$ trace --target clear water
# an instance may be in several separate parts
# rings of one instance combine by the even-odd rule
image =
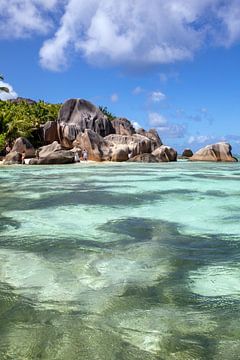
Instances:
[[[240,164],[223,164],[178,162],[169,164],[108,164],[41,167],[22,166],[0,167],[0,359],[108,360],[203,359],[226,360],[240,358],[240,224]]]

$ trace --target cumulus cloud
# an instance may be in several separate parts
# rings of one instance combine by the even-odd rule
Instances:
[[[115,94],[112,94],[110,98],[111,100],[111,102],[115,103],[116,102],[120,99],[119,98],[118,94],[114,93]]]
[[[12,86],[9,84],[5,82],[1,81],[0,82],[0,87],[7,87],[9,90],[9,92],[1,92],[0,90],[0,100],[7,100],[17,98],[18,94],[14,91]]]
[[[11,4],[8,0],[0,0],[0,38],[21,38],[30,36],[34,33],[43,34],[48,34],[49,30],[53,28],[54,24],[50,14],[56,12],[58,3],[62,3],[62,0],[11,0]]]
[[[193,58],[197,50],[206,45],[230,46],[240,40],[240,13],[239,0],[120,0],[30,0],[11,0],[11,7],[8,0],[0,0],[0,38],[25,37],[35,33],[48,35],[40,51],[40,61],[43,67],[53,70],[60,70],[68,65],[69,59],[74,52],[80,53],[88,62],[103,65],[120,65],[147,66],[172,63]]]
[[[175,124],[169,121],[162,115],[158,113],[152,112],[148,114],[149,125],[155,127],[161,136],[167,138],[182,138],[186,136],[186,126],[183,124]]]
[[[150,100],[155,103],[159,102],[165,99],[166,97],[166,95],[159,91],[153,91],[150,96]]]

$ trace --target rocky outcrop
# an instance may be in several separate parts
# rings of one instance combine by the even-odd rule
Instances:
[[[22,155],[18,152],[14,151],[11,151],[11,152],[7,154],[3,162],[4,165],[10,165],[17,164],[21,163],[22,159]]]
[[[158,161],[162,162],[166,162],[177,161],[177,151],[174,149],[168,146],[162,145],[152,152],[152,155],[156,157]]]
[[[15,140],[14,145],[12,149],[12,152],[16,152],[21,154],[25,153],[25,158],[30,158],[35,156],[35,150],[33,146],[30,142],[30,141],[25,138],[21,137],[20,137]]]
[[[60,151],[56,151],[49,154],[45,157],[31,159],[29,162],[29,165],[41,165],[60,164],[65,164],[74,163],[74,160],[75,156],[74,152],[67,150],[58,150]]]
[[[30,105],[33,105],[38,103],[34,100],[28,98],[18,97],[14,99],[9,99],[8,101],[12,103],[17,104],[24,102]]]
[[[119,162],[127,161],[128,160],[129,148],[127,145],[123,145],[119,144],[120,145],[115,145],[115,146],[111,148],[111,155],[109,159],[109,160]]]
[[[237,159],[233,157],[231,151],[232,149],[230,144],[224,142],[220,142],[215,144],[209,145],[197,151],[189,160],[194,161],[212,161],[216,162],[220,161],[225,162],[234,162],[238,161]]]
[[[154,150],[162,145],[164,145],[163,144],[160,138],[156,129],[151,129],[147,131],[141,128],[142,129],[138,129],[137,133],[150,139],[151,141],[151,151],[155,151]]]
[[[127,145],[129,150],[128,152],[132,154],[130,155],[133,157],[140,154],[145,153],[151,153],[151,140],[148,138],[144,136],[137,134],[133,134],[132,136],[126,135],[120,135],[112,134],[114,135],[109,135],[103,139],[108,143],[110,147],[113,147],[117,145]]]
[[[141,154],[129,159],[128,161],[131,162],[136,162],[151,163],[155,163],[159,162],[157,158],[153,155],[148,153],[143,153],[145,154]]]
[[[128,119],[122,118],[117,118],[113,120],[112,119],[111,123],[114,129],[116,134],[119,135],[130,135],[130,136],[136,133],[136,131],[132,124]]]
[[[185,148],[182,154],[182,157],[188,158],[193,156],[193,153],[191,149],[187,148],[186,150]]]
[[[51,154],[58,151],[63,150],[61,145],[56,141],[53,142],[53,143],[39,148],[38,150],[39,158],[45,158]]]
[[[110,120],[95,106],[91,103],[85,100],[81,99],[70,99],[64,103],[60,110],[58,120],[58,134],[59,140],[62,145],[67,148],[71,148],[73,142],[82,131],[83,133],[85,129],[89,129],[93,131],[97,134],[104,137],[115,132]]]
[[[48,121],[47,124],[46,122],[42,128],[42,134],[43,140],[45,144],[50,144],[55,141],[59,141],[58,130],[58,125],[57,121]]]
[[[109,160],[109,152],[110,150],[109,145],[105,140],[104,138],[103,138],[92,130],[88,129],[87,128],[84,132],[79,134],[76,139],[73,143],[74,146],[81,149],[81,150],[86,149],[88,153],[88,158],[89,160],[100,161]]]

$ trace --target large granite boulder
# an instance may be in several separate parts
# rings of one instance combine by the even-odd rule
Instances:
[[[155,151],[154,150],[162,145],[164,145],[163,144],[160,138],[156,129],[150,129],[147,131],[141,128],[139,129],[138,129],[137,133],[150,139],[151,141],[151,151]]]
[[[100,161],[109,160],[109,153],[110,149],[109,145],[105,140],[105,139],[93,131],[94,130],[87,129],[82,133],[78,134],[76,139],[73,143],[74,146],[81,149],[82,150],[86,149],[88,153],[88,159],[91,160],[96,161]]]
[[[3,161],[3,164],[6,165],[10,165],[22,163],[22,156],[19,152],[13,151],[11,151],[11,152],[7,154]]]
[[[103,137],[115,133],[115,131],[110,120],[94,105],[88,101],[81,99],[70,99],[63,104],[60,110],[58,120],[58,134],[60,142],[63,146],[67,148],[71,148],[74,140],[76,139],[77,135],[84,131],[85,129],[89,129],[93,131],[99,135]]]
[[[156,157],[160,162],[166,162],[177,161],[177,151],[169,146],[162,145],[152,152],[152,155]]]
[[[193,153],[191,149],[187,148],[186,150],[185,148],[182,154],[182,157],[187,158],[194,156],[193,155]]]
[[[12,152],[16,152],[21,154],[25,153],[25,158],[30,158],[35,156],[35,150],[33,146],[28,139],[21,137],[20,137],[15,140],[14,145],[12,149]]]
[[[129,159],[128,161],[131,162],[136,162],[151,163],[155,163],[159,162],[157,158],[153,155],[149,153],[143,153],[145,154],[141,154]]]
[[[39,158],[45,158],[51,154],[58,151],[63,150],[62,146],[56,141],[55,141],[51,144],[43,146],[38,149]]]
[[[56,151],[49,154],[45,157],[31,159],[28,164],[31,165],[40,165],[65,164],[74,163],[75,159],[75,153],[71,151],[67,150],[58,150],[60,151]]]
[[[197,151],[189,160],[194,161],[212,161],[216,162],[220,161],[227,162],[234,162],[238,161],[237,159],[233,157],[231,152],[232,148],[230,144],[224,142],[220,142],[215,144],[209,145]]]
[[[128,119],[122,118],[117,118],[113,120],[112,119],[111,123],[114,129],[116,134],[119,135],[130,135],[130,136],[136,133],[136,131],[132,124]]]
[[[103,139],[109,144],[109,146],[113,147],[117,145],[127,145],[129,150],[128,152],[132,154],[130,155],[133,157],[139,154],[146,153],[151,153],[151,140],[148,138],[144,136],[138,134],[134,134],[131,136],[127,135],[123,135],[111,134],[113,135],[109,135]]]
[[[126,161],[128,160],[129,150],[128,146],[127,145],[123,145],[119,144],[120,145],[115,145],[115,146],[111,148],[111,153],[110,160],[112,161],[121,162]]]
[[[50,144],[54,142],[55,141],[59,141],[58,130],[58,125],[57,121],[49,121],[43,125],[41,129],[43,140],[44,143],[46,144]]]

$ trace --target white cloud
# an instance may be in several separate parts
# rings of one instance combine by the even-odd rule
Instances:
[[[151,113],[150,112],[148,116],[149,120],[149,124],[152,126],[157,126],[155,127],[161,126],[166,124],[167,122],[166,118],[162,115],[154,112]]]
[[[120,99],[119,98],[118,94],[114,93],[113,95],[112,93],[110,100],[111,98],[111,102],[115,103],[116,102]]]
[[[143,128],[138,122],[134,121],[132,123],[134,128],[136,129],[134,130],[137,130],[141,128]]]
[[[152,112],[148,114],[149,125],[155,127],[161,136],[167,138],[182,138],[186,136],[186,126],[183,124],[175,124],[170,122],[162,115],[161,114]]]
[[[205,135],[201,135],[193,136],[194,135],[190,136],[188,140],[188,144],[205,144],[210,142],[214,140],[214,137],[213,136]]]
[[[156,103],[161,101],[165,99],[166,97],[166,95],[159,91],[155,91],[151,93],[150,98],[152,102]]]
[[[20,38],[29,36],[33,33],[44,34],[48,34],[49,30],[54,27],[53,19],[52,21],[50,14],[57,11],[57,4],[62,2],[62,0],[11,0],[11,4],[8,0],[1,0],[0,3],[0,38]]]
[[[144,92],[144,89],[142,87],[138,86],[137,87],[133,89],[132,93],[135,95],[138,95]]]
[[[1,92],[0,90],[0,99],[3,100],[7,100],[17,98],[18,95],[17,94],[13,89],[13,87],[9,84],[2,81],[0,81],[0,87],[7,87],[9,90],[9,92]]]
[[[192,59],[197,51],[204,46],[230,46],[240,40],[240,11],[239,0],[136,0],[132,1],[126,0],[37,0],[11,0],[11,6],[8,0],[0,0],[0,38],[13,38],[26,37],[35,33],[48,35],[40,51],[40,61],[43,67],[53,70],[60,70],[68,65],[70,57],[76,51],[89,62],[107,66],[117,64],[139,66],[148,66],[159,64],[173,63],[177,61]]]

